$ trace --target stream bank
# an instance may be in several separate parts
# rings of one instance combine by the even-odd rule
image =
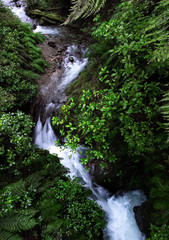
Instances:
[[[80,61],[84,56],[84,52],[86,48],[87,43],[83,36],[78,29],[67,27],[57,27],[58,32],[56,34],[56,30],[50,34],[45,34],[46,40],[39,46],[42,50],[43,55],[45,60],[49,63],[50,67],[46,69],[46,73],[42,75],[38,82],[40,90],[40,95],[35,100],[31,110],[33,117],[34,115],[35,122],[37,121],[39,114],[43,123],[45,123],[46,117],[53,116],[48,111],[48,116],[45,117],[44,110],[49,103],[55,104],[55,108],[57,109],[63,104],[67,101],[67,97],[64,91],[61,89],[56,92],[55,90],[60,83],[61,85],[61,80],[64,76],[65,68],[74,63],[77,57]],[[69,55],[65,64],[65,58]]]

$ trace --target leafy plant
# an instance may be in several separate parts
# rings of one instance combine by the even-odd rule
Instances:
[[[99,0],[93,1],[95,0],[90,1],[84,0],[86,1],[78,0],[71,0],[72,8],[71,6],[71,11],[70,15],[69,15],[64,23],[65,24],[71,23],[71,22],[76,20],[81,17],[87,17],[93,14],[94,14],[100,10],[104,5],[106,1],[107,0]]]
[[[89,55],[91,62],[93,61],[92,69],[94,73],[92,78],[90,74],[90,84],[86,84],[89,75],[88,70],[79,77],[67,91],[69,95],[69,102],[60,108],[60,112],[53,119],[56,131],[60,133],[60,138],[66,138],[68,147],[70,145],[74,151],[79,144],[85,144],[88,148],[86,159],[82,159],[82,163],[90,167],[93,162],[99,164],[104,168],[103,181],[105,181],[105,172],[110,172],[109,178],[109,182],[113,181],[119,177],[122,182],[122,186],[129,188],[142,187],[148,189],[150,194],[149,202],[152,207],[151,218],[153,224],[168,223],[169,221],[168,209],[166,205],[168,198],[168,182],[167,178],[168,174],[168,151],[167,134],[165,133],[161,110],[166,114],[166,119],[168,122],[168,98],[166,86],[168,82],[168,40],[168,1],[163,0],[159,1],[123,1],[119,4],[109,20],[101,20],[99,16],[94,19],[95,25],[91,33],[93,38],[94,44],[89,47]],[[163,96],[165,90],[164,102],[160,101]],[[80,94],[75,90],[80,86]],[[165,106],[161,108],[161,103]]]
[[[160,227],[152,225],[151,226],[151,237],[146,239],[149,240],[168,240],[169,238],[169,226],[167,225],[163,225]]]
[[[36,213],[36,210],[30,209],[28,210],[21,210],[16,212],[18,213],[11,213],[0,217],[0,237],[5,240],[19,240],[23,239],[19,233],[18,235],[18,231],[27,230],[32,229],[35,225],[36,227],[37,223],[34,218],[33,218]]]

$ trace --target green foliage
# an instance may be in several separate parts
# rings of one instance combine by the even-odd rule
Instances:
[[[1,148],[0,155],[3,160],[1,160],[1,170],[9,169],[13,167],[15,164],[19,169],[19,166],[25,166],[29,165],[32,160],[36,157],[36,155],[34,151],[32,151],[32,140],[30,136],[30,135],[32,131],[33,124],[30,119],[30,117],[19,111],[15,113],[3,114],[0,119],[0,127],[1,139],[0,137]]]
[[[49,67],[49,64],[44,60],[40,59],[36,59],[32,62],[31,66],[32,68],[36,70],[36,71],[40,73],[44,73],[45,72],[44,68],[47,67]]]
[[[36,210],[30,209],[28,210],[20,210],[16,212],[5,215],[2,217],[0,217],[0,235],[1,239],[8,240],[19,240],[23,239],[20,234],[17,233],[20,232],[24,230],[28,230],[33,228],[33,227],[37,225],[37,223],[34,218],[33,218],[36,213]]]
[[[91,148],[89,159],[102,159],[106,161],[114,162],[117,157],[115,156],[117,151],[113,151],[113,142],[116,136],[119,135],[123,146],[128,149],[128,154],[135,159],[135,156],[144,156],[154,151],[159,140],[155,136],[160,129],[162,129],[162,125],[159,120],[159,99],[162,94],[162,83],[165,83],[168,75],[167,70],[167,63],[164,59],[160,61],[154,58],[154,53],[161,42],[161,48],[168,38],[156,39],[157,35],[150,28],[152,21],[162,13],[155,7],[153,17],[147,15],[154,4],[147,1],[140,3],[136,1],[128,2],[123,1],[118,7],[116,12],[110,20],[106,22],[100,23],[98,17],[96,26],[93,30],[92,34],[97,42],[98,48],[105,49],[102,45],[106,45],[107,51],[101,58],[105,63],[101,68],[97,81],[100,86],[98,90],[84,90],[78,104],[71,98],[68,105],[61,108],[64,112],[60,121],[54,120],[60,128],[64,124],[64,129],[60,129],[63,138],[64,132],[67,132],[66,138],[71,146],[73,141],[78,144],[80,135],[85,138],[85,143]],[[92,47],[93,54],[95,57],[95,51]],[[167,35],[164,28],[163,35]],[[78,132],[78,137],[73,133]],[[165,140],[165,133],[163,137]],[[153,38],[153,41],[149,41]]]
[[[33,79],[35,80],[40,78],[40,76],[32,71],[28,70],[24,70],[22,73],[22,74],[24,78]]]
[[[151,226],[151,237],[146,239],[149,240],[168,240],[169,238],[169,226],[167,225],[163,225],[160,227],[152,225]]]
[[[44,222],[48,223],[45,228],[43,232],[43,236],[49,235],[54,237],[60,235],[64,236],[63,239],[77,239],[83,235],[88,239],[95,239],[101,235],[101,229],[104,225],[103,218],[103,214],[101,210],[93,201],[86,198],[88,194],[85,189],[81,186],[79,181],[77,178],[70,182],[70,179],[66,179],[66,181],[61,179],[57,179],[57,182],[49,189],[45,191],[40,202],[39,207]],[[64,215],[64,220],[62,219]]]
[[[90,1],[86,0],[71,0],[72,7],[70,8],[71,12],[70,14],[64,23],[65,24],[71,23],[71,22],[76,20],[81,17],[87,17],[93,14],[94,14],[100,10],[104,5],[106,1],[107,0],[99,0],[93,1],[95,0]]]
[[[0,219],[0,224],[1,228],[5,230],[6,231],[16,232],[18,231],[20,232],[22,230],[28,230],[32,228],[37,224],[35,220],[33,218],[36,213],[36,211],[32,209],[28,209],[30,210],[21,210],[17,212],[18,213],[14,215],[12,214],[8,214],[8,216],[2,216],[4,217]]]
[[[10,233],[18,234],[19,232],[23,232],[30,229],[35,234],[34,226],[38,223],[41,230],[42,239],[52,239],[59,235],[61,239],[77,239],[83,235],[89,239],[92,239],[101,235],[101,230],[104,226],[102,210],[93,201],[86,198],[89,194],[89,192],[83,188],[78,179],[71,181],[69,177],[64,176],[65,170],[60,164],[58,158],[40,150],[39,155],[27,168],[35,173],[30,174],[25,178],[11,184],[9,184],[2,189],[0,193],[0,227],[4,232],[10,236]]]
[[[0,235],[0,239],[5,240],[22,240],[22,239],[19,234],[18,234],[7,232],[1,229]]]
[[[163,162],[162,162],[158,159],[153,166],[149,167],[149,171],[153,171],[153,175],[150,179],[148,185],[149,183],[150,191],[149,200],[148,200],[153,206],[152,218],[151,222],[156,225],[161,226],[161,223],[166,224],[168,224],[169,220],[169,211],[168,207],[169,197],[169,184],[168,177],[169,159],[167,154],[164,155]]]
[[[94,239],[101,235],[104,224],[102,211],[94,201],[87,199],[88,193],[80,184],[77,179],[72,181],[64,174],[68,171],[61,165],[57,156],[50,155],[47,151],[36,149],[32,144],[32,130],[34,125],[30,117],[17,108],[23,109],[24,107],[37,92],[37,84],[34,83],[39,77],[38,73],[43,73],[48,64],[41,57],[41,49],[35,44],[42,42],[44,38],[39,34],[34,34],[29,25],[22,24],[18,18],[12,15],[11,11],[5,7],[0,3],[0,62],[1,66],[0,71],[0,104],[1,108],[0,115],[0,184],[1,188],[0,193],[0,239],[9,240],[36,239],[87,239]]]
[[[166,130],[168,134],[168,142],[169,140],[169,91],[165,91],[167,92],[163,95],[162,102],[163,105],[161,107],[161,111],[165,120],[165,121],[164,125]],[[168,89],[168,84],[167,87]]]
[[[41,53],[41,49],[35,45],[38,43],[41,43],[44,39],[44,37],[38,33],[34,34],[31,29],[30,25],[21,23],[19,19],[16,16],[12,15],[11,11],[0,3],[1,7],[0,24],[0,34],[1,38],[0,43],[0,66],[1,64],[0,73],[0,86],[3,91],[8,92],[5,94],[11,96],[11,100],[15,99],[15,107],[17,106],[21,107],[30,101],[30,99],[36,95],[38,90],[38,86],[37,83],[32,84],[32,79],[37,79],[38,75],[35,73],[40,71],[33,66],[31,68],[32,62],[36,61],[40,62],[40,66],[41,72],[49,65],[42,59]],[[5,102],[3,95],[2,96],[2,103]],[[13,101],[11,101],[11,107]],[[4,109],[7,107],[1,107]]]
[[[53,123],[60,136],[67,139],[67,145],[75,149],[80,144],[84,144],[88,146],[87,158],[82,160],[83,163],[90,165],[91,161],[97,160],[106,170],[111,168],[115,169],[121,166],[120,173],[114,171],[115,176],[121,175],[122,183],[137,187],[144,187],[148,188],[150,195],[149,202],[152,207],[151,218],[153,224],[169,223],[168,202],[168,150],[167,135],[164,130],[164,126],[161,111],[165,114],[167,122],[168,120],[168,88],[166,91],[166,83],[168,83],[169,70],[168,65],[168,0],[154,1],[123,1],[118,5],[110,20],[101,22],[99,15],[94,19],[95,25],[92,31],[94,43],[89,49],[89,58],[94,62],[92,70],[96,72],[91,80],[91,86],[86,84],[85,79],[88,79],[88,72],[83,74],[83,78],[79,78],[67,91],[70,95],[68,103],[61,107],[59,114],[53,118]],[[81,86],[80,93],[74,96],[70,94],[71,90],[76,88],[77,86]],[[161,99],[165,91],[166,93],[161,107]],[[100,70],[98,75],[98,65]],[[83,80],[80,85],[80,80]]]
[[[30,9],[35,9],[37,8],[42,9],[46,9],[51,8],[56,6],[56,2],[52,0],[47,0],[49,1],[43,0],[26,0],[27,4],[27,7],[25,8]]]
[[[1,87],[0,88],[0,106],[1,112],[5,112],[11,109],[13,106],[15,102],[16,98],[11,94]]]

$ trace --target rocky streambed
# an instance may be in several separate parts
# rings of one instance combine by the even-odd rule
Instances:
[[[32,107],[32,113],[36,121],[40,113],[43,122],[45,122],[46,117],[51,116],[51,112],[48,110],[48,116],[44,115],[44,110],[49,103],[53,103],[56,109],[66,102],[67,98],[65,94],[65,88],[61,84],[65,75],[65,68],[70,69],[71,65],[76,64],[75,60],[81,61],[85,54],[86,44],[83,39],[78,30],[72,28],[64,27],[58,27],[58,32],[50,34],[45,34],[46,40],[40,45],[44,59],[48,62],[50,66],[46,69],[46,73],[42,74],[38,82],[40,89],[40,95],[37,96]],[[77,41],[79,34],[81,40]],[[59,84],[61,86],[58,88]]]

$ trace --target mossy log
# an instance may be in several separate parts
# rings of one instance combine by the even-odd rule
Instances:
[[[61,16],[59,15],[55,12],[51,13],[50,11],[50,13],[42,11],[38,9],[35,9],[28,12],[30,13],[28,14],[36,16],[39,18],[40,18],[40,24],[43,25],[47,23],[50,24],[57,24],[58,22],[63,23],[65,19]]]

